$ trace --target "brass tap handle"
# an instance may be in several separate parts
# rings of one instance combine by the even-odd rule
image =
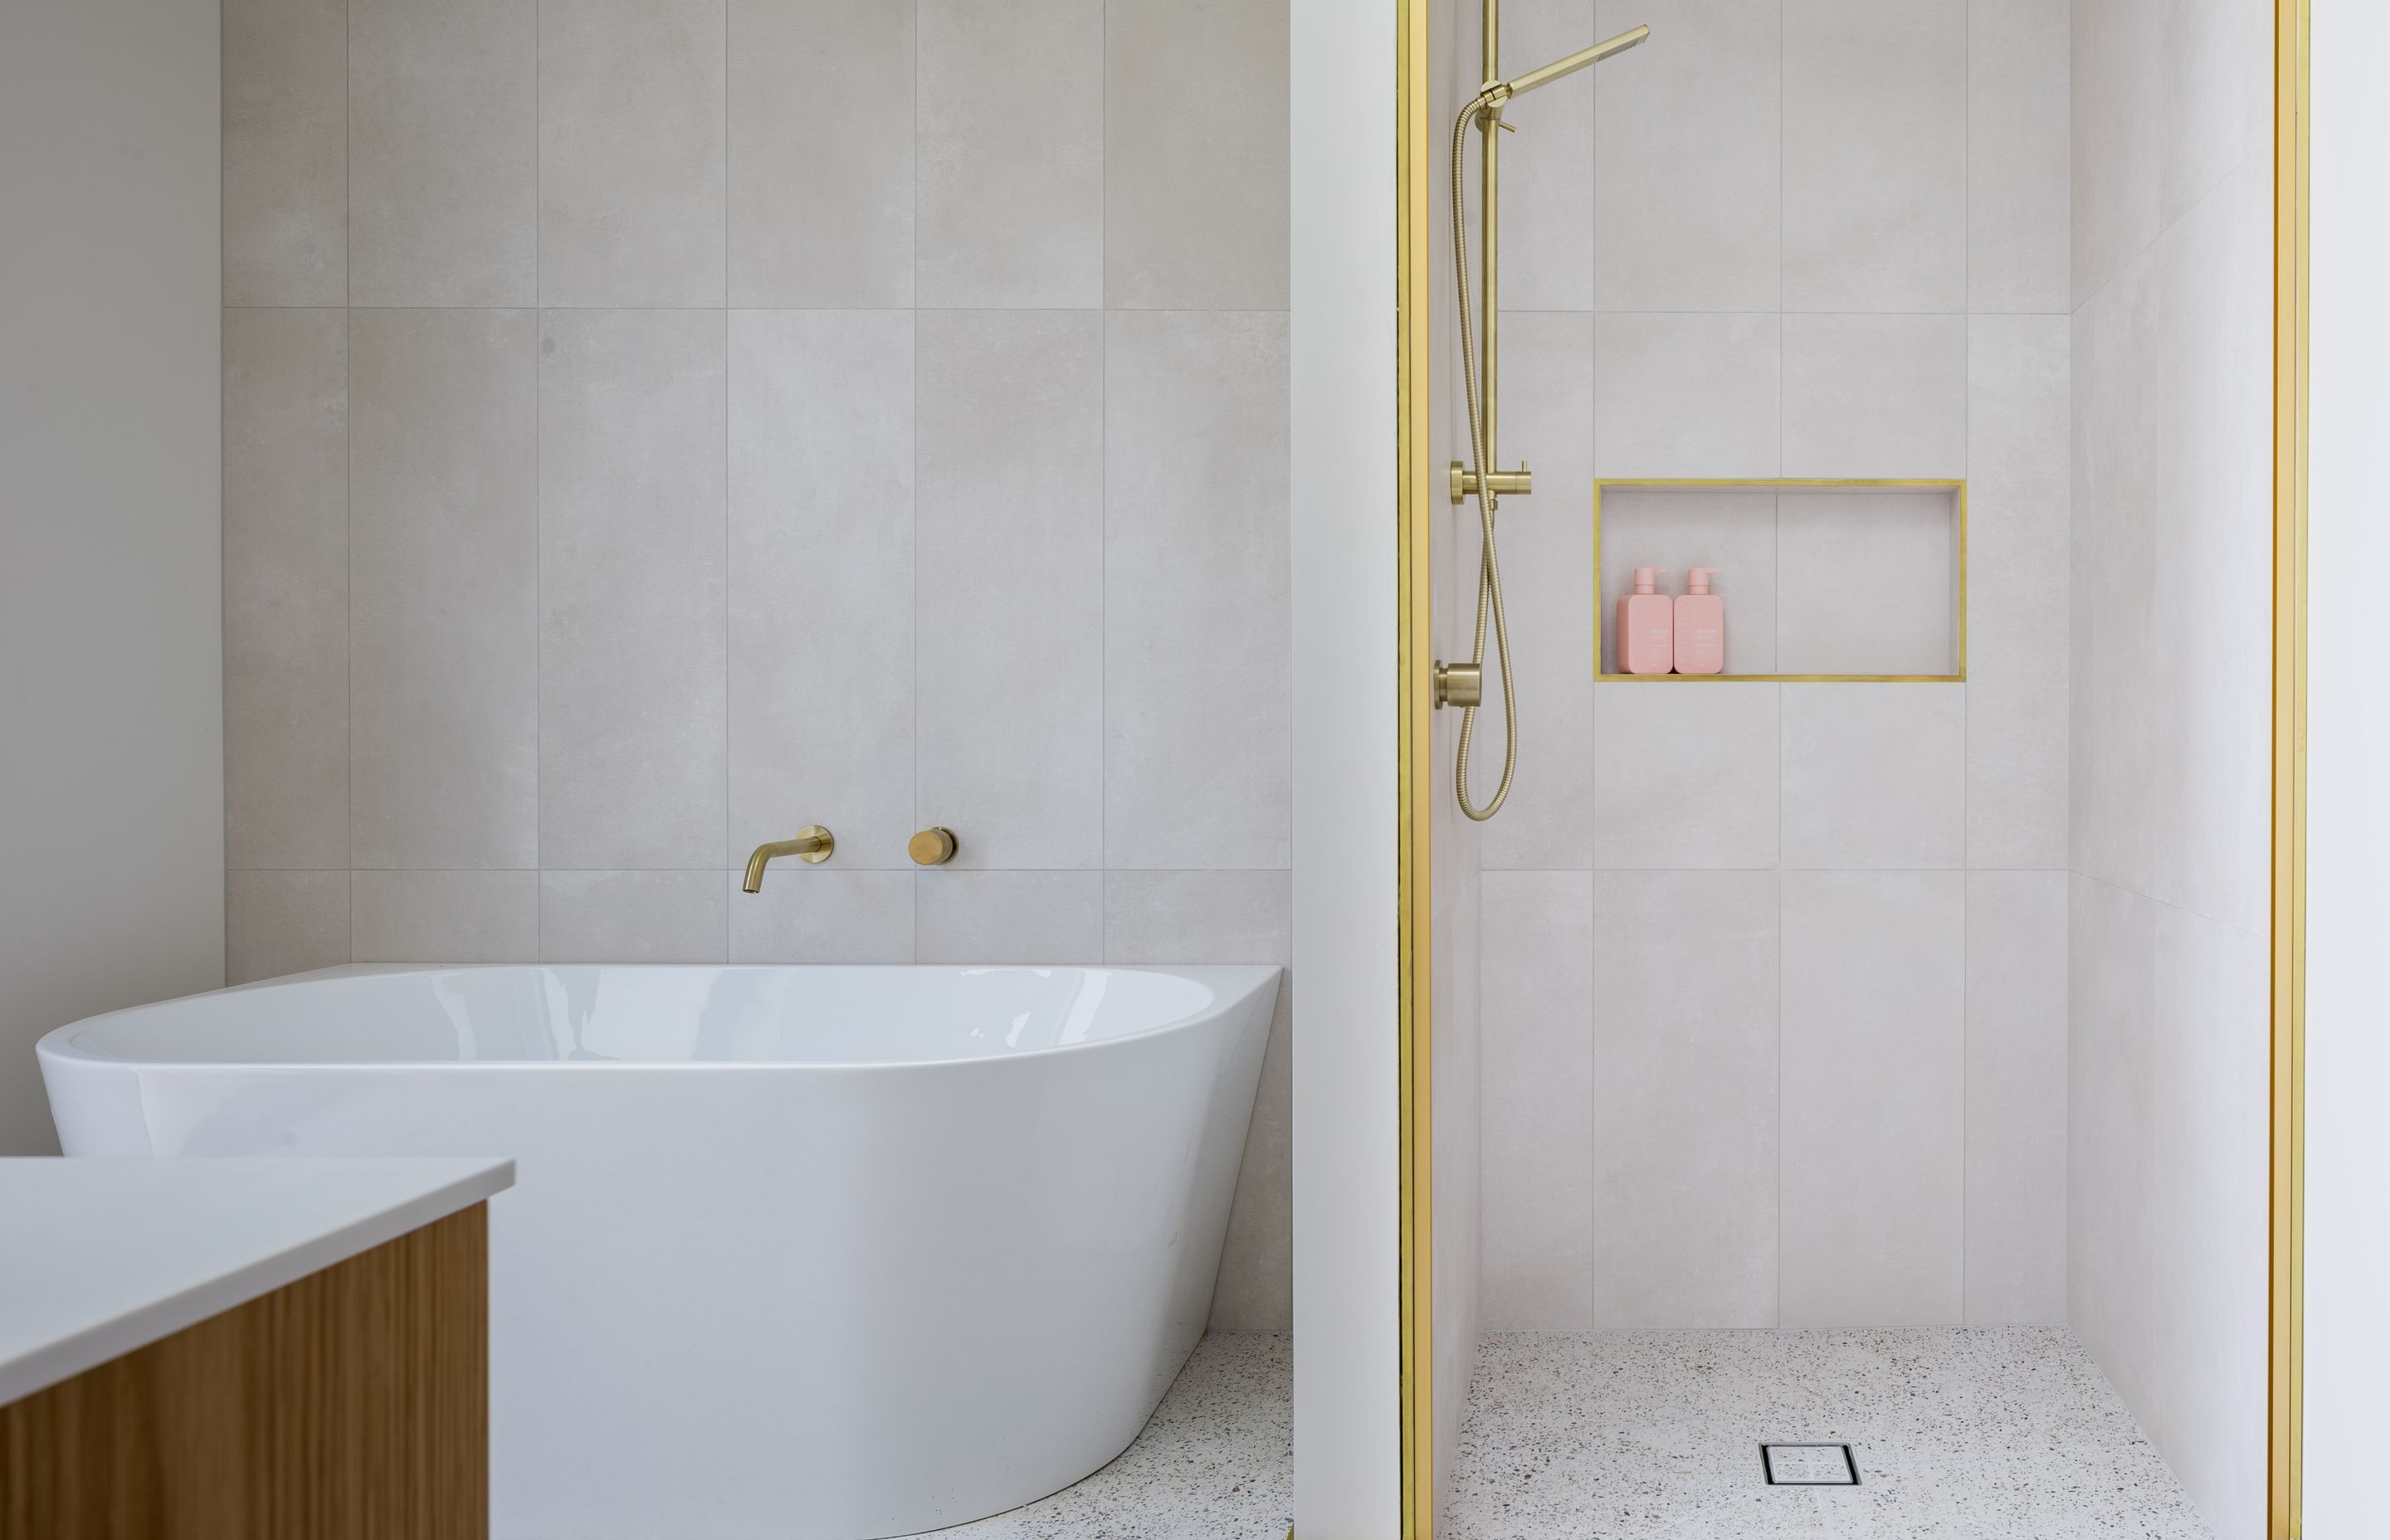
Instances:
[[[817,864],[829,858],[835,848],[834,837],[829,829],[819,825],[812,825],[801,829],[795,839],[759,845],[752,854],[745,873],[741,890],[750,895],[760,892],[765,870],[771,860],[781,856],[793,855],[810,864]]]
[[[1433,707],[1440,710],[1448,705],[1463,708],[1476,708],[1483,702],[1482,665],[1475,663],[1444,663],[1439,661],[1433,664]]]
[[[917,865],[925,866],[944,865],[951,861],[958,850],[958,841],[952,831],[943,827],[934,826],[912,835],[907,845],[907,853]]]

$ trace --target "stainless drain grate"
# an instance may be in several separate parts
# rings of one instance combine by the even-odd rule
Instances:
[[[1855,1458],[1848,1444],[1762,1444],[1764,1471],[1768,1484],[1783,1486],[1859,1485]]]

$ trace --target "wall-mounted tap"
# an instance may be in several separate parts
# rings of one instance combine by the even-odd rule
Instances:
[[[749,894],[759,893],[765,867],[772,859],[793,854],[810,864],[817,864],[829,858],[835,848],[834,837],[827,828],[814,825],[803,828],[794,839],[760,845],[752,853],[747,866],[742,889]]]

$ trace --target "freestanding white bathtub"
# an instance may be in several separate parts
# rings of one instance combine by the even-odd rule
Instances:
[[[1068,1484],[1106,1463],[1134,1437],[1201,1336],[1279,981],[1276,969],[606,967],[339,969],[93,1018],[45,1036],[39,1060],[69,1156],[488,1154],[516,1159],[519,1187],[492,1206],[492,1532],[505,1540],[762,1536],[842,1540],[911,1534],[1004,1510]]]

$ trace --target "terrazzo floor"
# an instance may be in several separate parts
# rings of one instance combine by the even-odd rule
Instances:
[[[938,1540],[1282,1540],[1292,1521],[1291,1340],[1283,1334],[1216,1333],[1203,1338],[1138,1438],[1110,1465],[1060,1493],[999,1515],[935,1532]]]
[[[1484,1338],[1464,1415],[1457,1468],[1448,1481],[1442,1540],[1748,1540],[1833,1536],[1837,1540],[2213,1540],[2198,1512],[2075,1338],[2062,1328],[1497,1334]],[[1862,1477],[1860,1487],[1800,1489],[1764,1484],[1761,1442],[1850,1442]]]

